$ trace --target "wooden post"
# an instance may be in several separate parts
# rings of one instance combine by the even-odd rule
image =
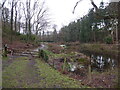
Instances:
[[[90,57],[90,62],[88,68],[88,73],[89,81],[90,83],[92,78],[91,75],[91,59]]]
[[[7,44],[5,44],[4,47],[4,57],[7,57]]]

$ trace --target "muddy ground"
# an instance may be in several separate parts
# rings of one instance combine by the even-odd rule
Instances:
[[[62,73],[77,80],[81,81],[83,85],[87,85],[91,87],[98,88],[102,87],[105,88],[110,88],[117,87],[118,77],[117,72],[118,74],[118,70],[117,67],[111,70],[108,70],[103,72],[95,71],[91,71],[91,79],[90,79],[88,66],[89,66],[90,57],[80,53],[79,50],[80,46],[79,48],[78,43],[75,47],[75,45],[70,46],[70,45],[69,43],[69,47],[64,48],[64,49],[60,47],[60,44],[59,44],[51,43],[53,44],[48,44],[49,48],[47,49],[56,55],[55,58],[53,55],[52,60],[54,60],[50,62],[51,66],[53,61],[54,65],[54,68],[61,72]],[[64,59],[67,58],[67,62],[72,62],[69,60],[74,59],[72,60],[77,60],[82,58],[83,60],[83,58],[87,61],[83,63],[82,64],[84,65],[84,68],[80,68],[72,72],[68,70],[63,71],[65,72],[62,71],[62,67],[64,63]],[[76,61],[74,62],[78,62],[80,64],[82,63],[81,62]],[[71,56],[71,53],[75,53],[73,54]],[[78,55],[75,54],[77,53]],[[65,53],[65,57],[64,55]]]
[[[91,80],[89,77],[89,72],[88,68],[89,64],[89,57],[79,52],[79,46],[77,45],[71,48],[72,47],[67,47],[65,48],[58,46],[62,43],[58,44],[52,43],[46,43],[48,44],[44,44],[48,47],[47,50],[53,54],[50,53],[49,58],[49,60],[48,65],[49,63],[51,67],[58,71],[62,74],[74,79],[78,81],[84,86],[88,86],[94,88],[112,88],[117,87],[117,81],[118,83],[117,74],[117,68],[113,70],[109,70],[106,72],[91,72]],[[20,52],[26,51],[29,52],[29,49],[37,47],[32,44],[26,44],[18,42],[11,45],[9,45],[9,47],[14,49],[15,51],[16,49],[18,50],[13,53],[19,52],[20,49]],[[74,62],[76,62],[80,64],[84,65],[84,68],[81,68],[71,72],[71,71],[65,69],[63,72],[63,66],[65,58],[67,62],[72,62],[74,60],[75,60]],[[7,61],[3,61],[3,70],[9,66],[9,65],[14,64],[15,59],[20,57],[16,57],[16,55],[10,56],[12,55],[8,54],[9,58],[7,58]],[[35,63],[34,58],[34,54],[33,56],[30,52],[29,54],[27,54],[28,61],[27,63],[29,64],[26,64],[28,68],[30,67],[34,70],[36,71],[36,67],[34,67]],[[39,80],[38,81],[35,79],[33,78],[33,81],[35,80],[36,84],[35,86],[31,84],[34,84],[31,81],[32,79],[27,78],[30,80],[27,80],[28,84],[27,86],[29,87],[29,85],[33,86],[34,87],[42,87],[37,84]],[[38,74],[36,74],[32,73],[32,75],[30,75],[30,78],[35,77],[38,77]],[[17,87],[23,87],[24,85],[20,86],[14,86]],[[28,70],[28,73],[31,74],[31,71],[29,72]],[[84,60],[86,62],[83,62],[83,58]],[[45,87],[48,87],[44,85],[42,85]],[[81,59],[82,57],[82,61],[81,63]],[[54,65],[53,67],[53,63],[54,61]],[[22,60],[21,63],[23,63]],[[25,72],[24,69],[23,72]],[[24,79],[26,76],[25,74],[25,76]],[[22,50],[24,51],[21,51]],[[24,80],[23,81],[24,83]],[[36,86],[37,85],[39,86]]]

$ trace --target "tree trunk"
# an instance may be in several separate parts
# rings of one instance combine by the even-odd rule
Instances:
[[[30,24],[31,20],[29,18],[28,24],[29,34],[29,38],[28,39],[32,38],[31,37],[31,22]]]
[[[15,32],[17,32],[17,14],[16,5],[15,8]]]
[[[14,13],[13,8],[13,2],[12,2],[11,15],[11,22],[10,20],[11,24],[11,28],[10,26],[11,34],[11,38],[10,39],[12,45],[13,38],[12,40],[13,28],[13,11]]]
[[[20,34],[20,24],[21,26],[20,21],[19,19],[19,23],[18,27],[19,31],[18,31]]]
[[[120,45],[120,1],[118,4],[118,36],[117,34],[118,38],[118,42]]]
[[[2,30],[4,30],[6,26],[5,21],[4,13],[4,9],[2,9]]]
[[[28,38],[28,42],[31,37],[31,17],[30,13],[31,15],[30,10],[30,0],[29,0],[28,5],[28,35],[29,33]]]
[[[118,51],[120,51],[120,1],[118,4]],[[118,72],[120,72],[120,52],[118,52]],[[120,73],[118,73],[118,86],[120,89]]]
[[[27,19],[26,17],[25,28],[25,34],[28,34],[28,28],[27,25],[28,27]]]
[[[96,35],[94,30],[93,33],[94,42],[96,42]]]

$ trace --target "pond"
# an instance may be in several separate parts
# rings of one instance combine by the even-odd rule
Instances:
[[[46,49],[48,47],[46,45],[42,44],[37,48],[36,48],[31,51],[38,52],[39,50],[40,49]]]
[[[111,70],[115,70],[113,69],[117,68],[117,60],[114,59],[109,57],[105,57],[101,55],[92,55],[94,54],[90,55],[91,63],[90,64],[92,73],[94,71],[101,72],[105,72]],[[72,63],[74,62],[70,63],[72,62],[67,63],[70,65],[70,70],[68,71],[75,72],[77,71],[78,73],[80,69],[81,71],[83,67],[84,70],[86,67],[86,66],[79,64],[76,62]]]
[[[82,52],[83,53],[87,56],[91,57],[90,58],[90,61],[91,71],[104,72],[109,71],[107,70],[112,70],[116,69],[118,65],[117,66],[118,63],[116,58],[112,58],[111,56],[106,55],[94,54],[90,53]],[[75,64],[78,62],[73,62],[75,63],[69,63],[70,67],[70,71],[74,72],[76,70],[81,68],[85,68],[85,66],[83,65]]]
[[[117,60],[114,59],[109,57],[105,57],[101,55],[92,55],[94,54],[90,55],[91,61],[91,67],[92,71],[102,71],[113,70],[116,66],[117,68]]]
[[[81,52],[90,57],[91,61],[91,67],[92,71],[101,71],[99,72],[103,71],[102,72],[109,70],[115,70],[113,69],[117,68],[117,63],[118,63],[117,59],[117,55],[115,56],[109,55],[102,53],[104,54],[100,54],[92,52],[85,51],[81,51]]]
[[[117,59],[107,55],[102,54],[104,55],[98,54],[87,52],[80,52],[82,53],[86,54],[85,55],[90,57],[91,61],[91,70],[94,71],[103,72],[109,70],[114,70],[117,66]],[[75,70],[85,68],[86,66],[79,64],[76,62],[70,62],[68,63],[70,67],[70,70],[68,71],[74,72]],[[39,49],[43,49],[47,47],[47,45],[46,47],[43,43],[41,46],[36,49],[32,50],[34,51],[38,51]]]

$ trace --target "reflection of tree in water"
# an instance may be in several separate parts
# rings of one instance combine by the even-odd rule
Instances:
[[[91,55],[91,62],[92,72],[94,70],[101,71],[105,71],[110,69],[114,69],[115,65],[115,61],[114,60],[109,58],[105,58],[102,56],[97,56]]]

